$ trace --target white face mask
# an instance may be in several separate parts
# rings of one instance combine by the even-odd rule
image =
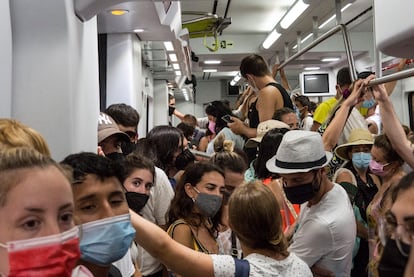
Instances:
[[[259,91],[259,89],[256,84],[254,80],[252,79],[249,80],[250,82],[249,81],[250,85],[251,89],[252,87],[253,92],[257,94]]]

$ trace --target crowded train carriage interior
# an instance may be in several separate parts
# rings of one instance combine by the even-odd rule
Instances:
[[[335,94],[335,76],[340,67],[351,66],[356,72],[371,71],[378,77],[394,73],[400,58],[412,58],[410,34],[412,26],[403,4],[394,6],[402,9],[395,12],[403,22],[401,30],[388,23],[387,5],[370,0],[345,1],[293,1],[228,1],[222,0],[200,1],[119,1],[115,4],[111,1],[19,1],[3,1],[3,32],[1,74],[3,89],[0,113],[2,117],[16,118],[41,132],[46,137],[55,158],[63,158],[66,154],[82,150],[93,150],[96,144],[95,127],[97,114],[113,103],[124,103],[136,108],[140,115],[138,130],[139,137],[144,137],[154,126],[172,123],[175,127],[181,120],[168,114],[169,95],[174,96],[176,109],[182,113],[205,117],[205,106],[213,100],[228,100],[232,109],[248,83],[240,74],[240,63],[244,56],[254,53],[261,55],[270,66],[281,64],[290,87],[289,94],[307,94],[313,102],[319,103]],[[402,124],[412,127],[412,78],[398,81],[392,100]],[[310,49],[305,48],[339,24],[343,27]],[[317,77],[319,83],[307,90],[304,81]],[[343,36],[347,32],[346,47]],[[317,74],[310,77],[308,70]],[[411,67],[408,59],[405,69]],[[275,79],[280,82],[280,73]]]
[[[414,24],[409,1],[351,0],[48,0],[11,0],[0,2],[0,27],[2,34],[0,57],[0,213],[0,276],[274,276],[395,276],[414,277],[414,172]]]

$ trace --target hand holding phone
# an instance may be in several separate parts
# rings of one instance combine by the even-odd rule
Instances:
[[[231,115],[228,114],[221,117],[221,118],[224,122],[229,123],[233,123],[233,121],[231,119]]]

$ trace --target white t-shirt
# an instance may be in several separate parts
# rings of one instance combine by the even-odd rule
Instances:
[[[277,260],[257,253],[253,253],[244,258],[249,262],[250,268],[249,277],[277,277],[279,276],[284,277],[302,277],[313,276],[308,266],[294,254],[290,253],[288,257],[282,260]],[[222,277],[235,276],[235,263],[232,257],[228,255],[209,255],[212,257],[215,277]]]
[[[111,263],[121,272],[122,276],[132,276],[135,272],[135,268],[133,263],[132,260],[130,249],[128,249],[127,253],[119,260],[118,261]]]
[[[160,225],[166,225],[166,214],[169,209],[171,201],[174,196],[174,192],[170,183],[164,171],[157,167],[155,167],[155,184],[152,188],[150,192],[150,196],[148,202],[144,207],[141,212],[143,217],[153,223]],[[146,251],[142,247],[138,246],[138,255],[137,259],[142,275],[149,275],[157,272],[163,269],[162,265],[159,260],[153,257]]]
[[[378,131],[376,135],[380,135],[382,131],[381,128],[381,120],[380,111],[380,107],[378,104],[375,109],[375,110],[374,114],[366,118],[366,120],[368,123],[369,126],[370,122],[374,122],[377,126],[377,129]]]
[[[312,114],[308,114],[301,122],[300,124],[300,128],[301,130],[305,130],[310,131],[313,124],[313,119],[311,115]]]
[[[325,269],[332,271],[336,277],[341,276],[350,276],[350,272],[352,267],[352,253],[356,236],[356,225],[353,210],[346,192],[342,187],[334,183],[334,187],[330,191],[326,193],[318,204],[308,207],[307,202],[301,205],[301,209],[299,217],[297,221],[298,227],[292,239],[292,243],[289,247],[289,251],[294,253],[311,267],[317,265]]]

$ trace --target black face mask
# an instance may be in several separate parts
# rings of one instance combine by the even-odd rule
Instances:
[[[139,213],[140,213],[142,209],[146,204],[149,198],[149,196],[145,194],[133,192],[126,192],[125,194],[128,205],[134,212]]]
[[[126,142],[122,142],[121,145],[122,152],[125,156],[131,153],[135,150],[136,144],[129,141],[128,142],[124,141]]]
[[[175,107],[173,106],[169,106],[169,116],[172,116],[175,110]]]
[[[112,153],[106,154],[105,156],[110,159],[114,161],[121,161],[125,159],[125,155],[122,153],[114,152]]]
[[[195,157],[193,153],[188,149],[187,149],[178,155],[175,161],[175,165],[176,169],[180,170],[184,170],[187,165],[195,161]]]
[[[400,250],[398,249],[396,241],[394,239],[388,238],[381,257],[378,268],[378,272],[380,277],[386,277],[403,276],[404,274],[405,267],[408,261],[408,257],[401,254]],[[401,242],[401,247],[404,253],[410,253],[411,246],[407,244]]]
[[[293,204],[301,204],[310,200],[316,195],[320,188],[320,184],[315,184],[319,181],[316,180],[316,173],[312,182],[292,187],[287,187],[284,183],[283,188],[285,193],[288,200]]]

